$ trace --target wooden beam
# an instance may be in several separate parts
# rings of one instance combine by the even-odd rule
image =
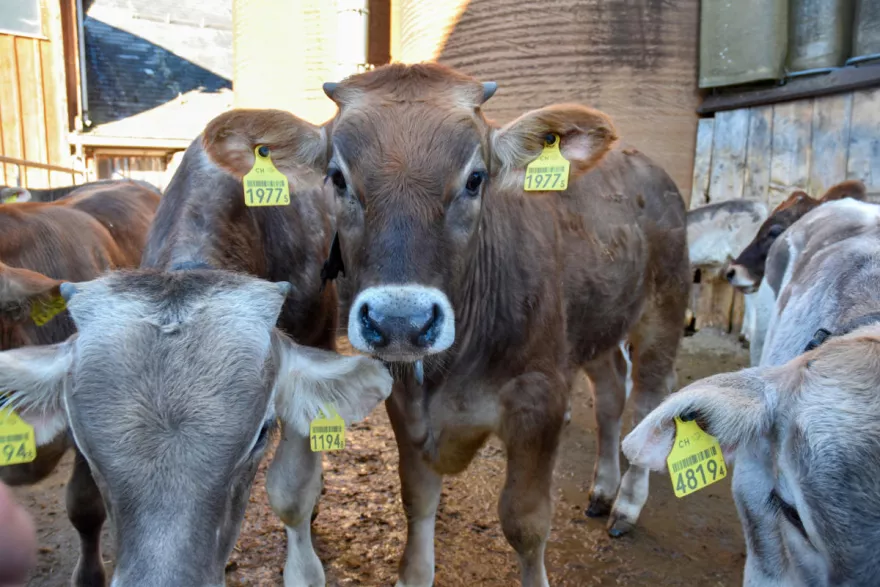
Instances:
[[[790,79],[783,85],[765,89],[748,89],[727,93],[722,93],[706,96],[696,112],[701,115],[709,115],[716,112],[777,103],[781,102],[841,93],[849,91],[880,86],[880,63],[855,67],[846,67],[834,70],[829,73]]]

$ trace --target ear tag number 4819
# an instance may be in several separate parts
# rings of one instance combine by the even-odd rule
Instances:
[[[570,162],[563,157],[560,151],[560,139],[558,135],[551,133],[546,136],[543,151],[535,160],[528,164],[525,174],[524,191],[564,191],[568,185]]]
[[[9,408],[0,408],[0,466],[16,465],[33,461],[36,457],[36,445],[33,427],[23,420]]]
[[[255,159],[253,167],[243,178],[243,184],[245,196],[245,202],[247,206],[281,206],[290,204],[289,184],[286,176],[279,172],[272,162],[269,150],[266,146],[257,146],[254,151]]]
[[[676,431],[673,447],[667,459],[667,464],[676,497],[683,497],[706,487],[726,477],[727,472],[721,448],[716,438],[703,431],[695,421],[684,421],[675,417]]]
[[[311,421],[309,434],[310,438],[310,444],[312,452],[320,452],[341,450],[345,448],[345,422],[332,405],[326,404],[323,409],[321,415]]]

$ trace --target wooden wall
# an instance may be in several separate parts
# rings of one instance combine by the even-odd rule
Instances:
[[[623,140],[652,157],[671,174],[685,198],[690,193],[696,127],[699,0],[556,0],[550,1],[494,0],[392,0],[391,60],[413,63],[433,59],[486,81],[494,80],[500,85],[496,94],[484,107],[488,116],[503,124],[526,111],[556,103],[573,102],[591,105],[611,115]]]
[[[71,168],[72,160],[67,140],[68,116],[60,2],[51,0],[42,0],[42,25],[44,38],[32,38],[0,34],[0,155]],[[19,183],[27,187],[47,187],[71,184],[71,174],[32,168],[25,168],[20,179],[16,165],[0,164],[0,184],[15,185]]]
[[[772,209],[799,188],[814,197],[820,197],[832,185],[848,179],[861,179],[866,185],[871,200],[880,200],[880,88],[717,113],[715,117],[699,120],[690,203],[691,209],[710,203],[741,198],[764,201]],[[741,297],[721,280],[702,283],[696,310],[697,328],[708,326],[736,330],[741,323]]]

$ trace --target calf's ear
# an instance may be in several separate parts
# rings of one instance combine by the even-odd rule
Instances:
[[[334,352],[298,345],[285,336],[276,333],[274,343],[279,368],[276,381],[276,411],[280,418],[304,436],[308,436],[310,421],[316,417],[325,404],[331,404],[348,425],[365,419],[373,409],[390,395],[393,381],[387,369],[380,361],[364,356],[345,356]]]
[[[233,109],[220,115],[209,122],[202,135],[202,147],[213,162],[233,175],[240,178],[250,171],[255,161],[255,148],[265,145],[275,167],[290,178],[295,179],[307,172],[323,173],[326,167],[328,146],[326,134],[322,127],[313,125],[287,112],[279,110]]]
[[[847,197],[862,201],[866,201],[866,186],[861,180],[847,180],[833,186],[821,197],[820,202],[827,202],[847,198]]]
[[[499,179],[508,184],[522,183],[526,166],[541,154],[548,134],[557,134],[560,138],[560,152],[570,163],[570,180],[593,168],[611,148],[618,138],[610,117],[599,111],[583,106],[572,104],[560,104],[528,112],[495,132],[493,138],[493,148]]]
[[[659,406],[641,421],[624,440],[622,446],[623,452],[631,463],[657,471],[666,471],[666,460],[672,448],[676,430],[674,418],[695,419],[706,432],[715,436],[725,453],[729,455],[739,446],[759,437],[769,429],[771,411],[765,400],[770,383],[755,367],[734,373],[720,374],[698,381],[671,395]]]
[[[31,200],[31,193],[26,188],[20,187],[8,187],[0,189],[0,204],[19,203],[27,202]]]
[[[40,346],[31,346],[0,352],[0,401],[5,402],[2,407],[10,407],[24,420],[34,427],[35,437],[38,446],[47,444],[67,428],[68,422],[63,403],[64,382],[72,362],[73,347],[76,335],[63,343]]]
[[[31,298],[58,295],[61,281],[50,278],[40,273],[23,268],[13,267],[0,263],[0,303],[6,303],[25,302]]]

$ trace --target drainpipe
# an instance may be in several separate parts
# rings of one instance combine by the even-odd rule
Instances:
[[[369,13],[368,0],[337,0],[337,57],[336,80],[340,81],[347,76],[364,71],[370,66],[367,62]]]
[[[77,21],[80,70],[80,92],[81,114],[81,122],[83,129],[90,127],[92,123],[89,117],[87,75],[87,65],[85,53],[84,22],[84,15],[83,11],[82,0],[76,0]]]

